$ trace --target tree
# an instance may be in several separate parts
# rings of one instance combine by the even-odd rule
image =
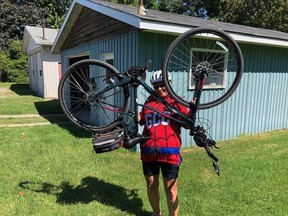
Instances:
[[[5,54],[4,52],[0,53],[0,81],[4,82],[9,81],[9,82],[24,83],[28,83],[28,66],[27,59],[26,55],[22,54],[21,51],[21,46],[22,42],[19,40],[14,40],[9,47]]]
[[[288,0],[271,0],[267,1],[263,0],[217,0],[221,2],[220,3],[220,8],[218,20],[220,21],[240,24],[250,26],[263,28],[276,30],[284,32],[288,32]]]
[[[37,0],[39,1],[31,0],[2,0],[0,3],[0,49],[5,50],[9,47],[11,40],[17,39],[21,40],[23,36],[24,27],[28,25],[35,26],[39,25],[52,28],[59,28],[63,21],[68,10],[70,4],[72,0]]]
[[[72,0],[0,0],[0,81],[6,81],[22,83],[28,83],[28,70],[27,57],[20,52],[21,48],[21,41],[23,37],[24,28],[28,25],[33,26],[41,26],[53,28],[58,28],[61,26]]]
[[[159,0],[157,5],[152,8],[163,11],[208,19],[250,26],[269,29],[276,30],[288,33],[288,0],[269,0],[271,1],[263,0]],[[150,8],[145,4],[145,0],[144,1],[145,8]]]
[[[2,50],[6,50],[9,46],[11,40],[16,39],[22,39],[24,27],[26,24],[35,23],[36,23],[38,19],[39,18],[34,15],[35,13],[30,9],[32,4],[28,3],[24,5],[19,8],[17,4],[12,3],[8,0],[3,0],[0,5],[0,47]]]

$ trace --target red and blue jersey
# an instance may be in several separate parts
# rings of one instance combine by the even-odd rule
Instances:
[[[169,118],[171,116],[176,117],[174,113],[167,109],[162,103],[158,101],[152,96],[151,96],[146,100],[145,105],[153,108],[163,114],[162,115],[144,106],[140,114],[140,119],[139,123],[144,126],[143,134],[151,138],[141,145],[141,158],[143,162],[152,161],[166,162],[173,164],[180,164],[181,162],[180,147],[181,149],[181,139],[180,135],[181,131],[181,125]],[[187,115],[188,115],[188,109],[177,102],[168,95],[165,99],[166,101],[178,110]]]

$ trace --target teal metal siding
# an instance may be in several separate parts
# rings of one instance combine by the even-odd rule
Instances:
[[[250,45],[240,45],[243,52],[245,65],[244,74],[240,84],[235,93],[225,102],[217,107],[207,110],[199,110],[199,116],[209,119],[212,123],[211,132],[212,136],[217,140],[225,140],[233,138],[242,134],[253,134],[286,128],[288,128],[288,89],[287,85],[288,81],[288,49],[274,47]]]
[[[68,58],[74,55],[78,55],[84,53],[89,53],[89,57],[92,59],[102,59],[101,54],[105,53],[114,52],[114,67],[118,69],[119,71],[123,71],[132,66],[138,64],[138,33],[131,33],[131,34],[119,36],[120,37],[113,38],[106,40],[98,41],[94,43],[88,44],[84,44],[83,46],[72,48],[74,49],[64,50],[62,53],[62,71],[65,72],[65,70],[69,65]]]

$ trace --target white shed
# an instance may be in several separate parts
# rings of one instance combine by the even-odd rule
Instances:
[[[52,54],[51,49],[58,32],[58,29],[54,29],[38,27],[25,26],[23,39],[22,44],[22,53],[26,53],[28,58],[29,77],[30,83],[29,82],[30,89],[40,96],[44,98],[58,98],[58,87],[59,81],[61,77],[61,54]]]

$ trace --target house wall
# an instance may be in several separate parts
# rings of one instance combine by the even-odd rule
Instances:
[[[243,134],[254,134],[281,129],[288,128],[288,89],[287,85],[288,79],[288,65],[287,61],[288,55],[288,49],[284,48],[247,44],[240,44],[241,49],[244,57],[244,73],[239,86],[234,94],[226,101],[222,104],[214,108],[206,110],[199,110],[199,116],[208,119],[211,123],[211,129],[209,132],[215,140],[225,140],[233,138]],[[185,142],[189,144],[189,137]]]
[[[51,54],[51,46],[46,46],[36,45],[34,41],[30,40],[29,44],[28,49],[29,50],[27,54],[28,58],[29,76],[29,81],[30,79],[29,85],[30,89],[40,96],[44,98],[58,98],[58,86],[60,78],[59,75],[59,68],[58,64],[61,59],[61,54]]]
[[[138,64],[138,40],[137,33],[135,32],[129,34],[116,37],[106,40],[102,40],[80,46],[62,51],[61,56],[62,69],[62,73],[65,73],[65,71],[69,65],[69,58],[81,55],[89,55],[89,58],[94,59],[98,59],[103,60],[104,58],[103,54],[114,52],[114,67],[118,69],[120,72],[125,70],[130,67]]]
[[[29,70],[29,77],[30,81],[29,85],[30,89],[40,96],[43,97],[43,80],[41,75],[40,70],[42,70],[41,53],[40,49],[37,49],[32,52],[28,53],[28,60],[29,66],[28,64]]]
[[[27,54],[28,58],[29,76],[29,86],[31,90],[38,94],[39,90],[38,88],[39,86],[38,80],[39,74],[38,70],[37,57],[37,53],[41,51],[41,47],[35,43],[35,41],[30,39],[28,45]]]

